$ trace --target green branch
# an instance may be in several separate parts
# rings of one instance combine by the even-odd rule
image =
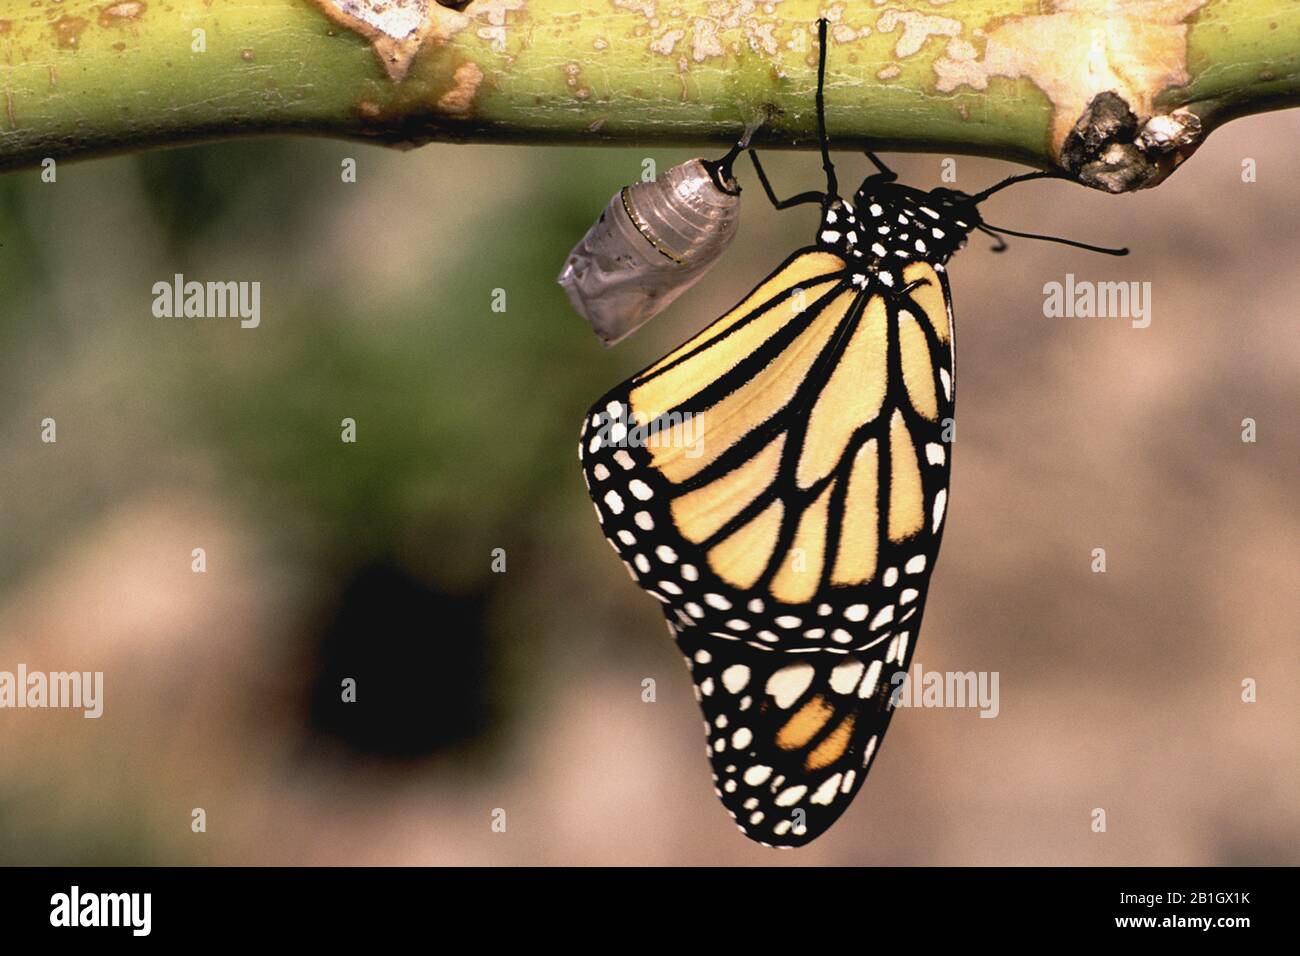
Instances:
[[[1231,117],[1300,103],[1300,4],[1254,0],[885,0],[472,0],[461,12],[428,0],[44,0],[0,0],[0,170],[162,145],[263,133],[306,133],[410,145],[435,140],[547,143],[723,144],[746,122],[763,116],[758,146],[810,146],[814,135],[815,40],[811,25],[819,14],[831,18],[827,121],[836,145],[982,154],[1064,169],[1084,183],[1117,192],[1153,185],[1190,154],[1213,128]]]

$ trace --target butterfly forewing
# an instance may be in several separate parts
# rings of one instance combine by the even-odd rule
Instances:
[[[690,668],[708,729],[708,749],[720,797],[747,836],[772,845],[806,844],[834,822],[860,787],[888,723],[895,675],[905,670],[915,642],[942,529],[950,464],[948,436],[953,408],[953,327],[943,266],[919,258],[908,262],[891,286],[856,273],[847,253],[818,246],[795,252],[735,308],[676,350],[614,389],[589,411],[580,444],[584,471],[605,534],[638,584],[660,602]]]

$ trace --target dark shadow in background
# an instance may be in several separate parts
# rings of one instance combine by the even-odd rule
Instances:
[[[491,599],[490,588],[466,594],[447,594],[420,580],[389,559],[380,559],[361,566],[348,575],[338,592],[337,605],[322,616],[314,634],[309,635],[315,668],[307,686],[307,729],[312,741],[354,756],[410,761],[478,742],[493,724],[492,685],[496,674],[487,623]],[[343,702],[342,682],[349,677],[356,681],[356,702]]]

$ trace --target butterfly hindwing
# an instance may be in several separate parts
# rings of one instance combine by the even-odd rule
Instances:
[[[818,245],[796,252],[732,310],[679,348],[608,393],[587,414],[579,453],[603,531],[637,583],[660,602],[690,667],[709,731],[709,753],[721,798],[747,836],[770,845],[800,845],[818,836],[841,814],[861,785],[888,723],[893,680],[912,653],[942,529],[950,464],[945,434],[953,409],[952,321],[943,266],[920,260],[905,264],[893,288],[855,273],[846,256]]]
[[[905,672],[903,661],[910,650],[906,637],[897,636],[869,651],[844,655],[817,653],[798,655],[763,652],[738,643],[722,647],[696,629],[684,629],[677,638],[692,674],[704,719],[716,791],[729,813],[747,836],[769,845],[796,846],[810,841],[827,829],[849,805],[866,776],[889,722],[895,675]]]

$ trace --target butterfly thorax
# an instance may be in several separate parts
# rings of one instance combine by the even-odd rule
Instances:
[[[867,177],[851,202],[835,195],[824,207],[817,242],[839,255],[851,266],[853,284],[863,288],[880,285],[899,290],[902,270],[911,262],[926,261],[942,272],[944,265],[966,242],[968,236],[981,222],[973,199],[965,194],[945,189],[926,191],[900,184],[885,176]]]

